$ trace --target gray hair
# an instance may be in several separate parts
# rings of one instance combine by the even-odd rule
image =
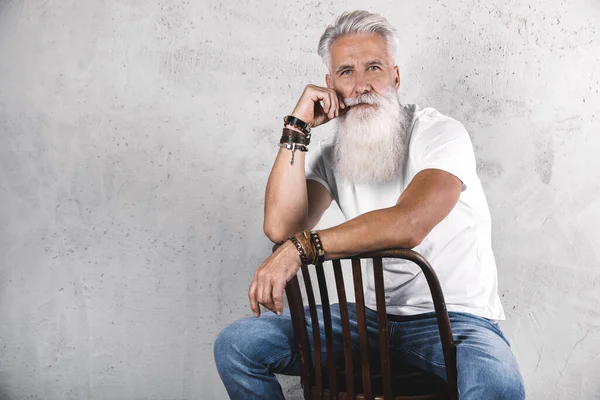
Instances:
[[[330,50],[332,45],[335,40],[346,35],[375,33],[380,35],[386,40],[390,58],[394,61],[398,47],[398,39],[396,30],[384,17],[379,14],[371,13],[367,11],[358,10],[351,12],[346,12],[339,16],[333,24],[328,26],[319,41],[318,50],[318,54],[323,60],[328,69],[331,69],[331,63]]]

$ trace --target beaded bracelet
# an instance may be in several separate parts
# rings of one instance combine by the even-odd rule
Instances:
[[[300,130],[307,135],[310,134],[311,129],[309,125],[305,122],[301,120],[300,119],[290,115],[284,117],[284,126],[289,125],[293,126],[298,129]]]

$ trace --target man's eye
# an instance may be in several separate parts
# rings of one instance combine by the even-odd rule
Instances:
[[[341,72],[340,75],[349,75],[351,71],[352,70],[345,70]]]
[[[373,71],[382,69],[378,66],[374,65],[371,66],[369,66],[369,70]]]

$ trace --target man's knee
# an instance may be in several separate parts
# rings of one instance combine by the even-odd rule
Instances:
[[[461,383],[459,381],[459,398],[464,399],[508,400],[520,400],[525,399],[525,391],[522,379],[518,368],[508,365],[503,365],[498,368],[491,367],[489,368],[481,368],[469,377]]]
[[[521,376],[518,371],[512,371],[508,372],[505,372],[503,376],[499,376],[489,381],[485,391],[490,395],[485,397],[494,400],[520,400],[525,399],[525,391]]]
[[[214,343],[213,349],[215,362],[218,370],[221,371],[224,362],[228,357],[228,350],[231,348],[232,336],[229,331],[230,326],[227,326],[220,332],[216,339]]]
[[[245,318],[234,322],[224,328],[217,337],[214,344],[214,357],[218,370],[221,372],[229,365],[242,355],[240,350],[244,350],[239,346],[245,341],[252,340],[252,336],[248,337],[247,333],[249,326]]]

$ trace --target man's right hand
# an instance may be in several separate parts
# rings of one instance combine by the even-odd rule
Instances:
[[[322,125],[339,116],[340,113],[348,107],[344,103],[342,97],[335,90],[308,84],[305,88],[291,115],[304,121],[312,128]]]

